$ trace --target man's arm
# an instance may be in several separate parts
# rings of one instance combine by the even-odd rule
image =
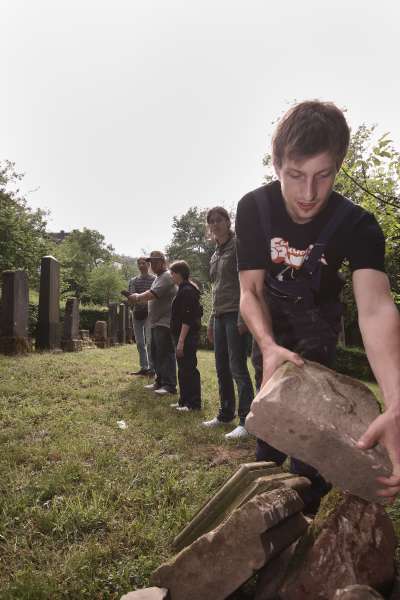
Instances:
[[[353,272],[353,289],[358,311],[359,324],[368,359],[382,393],[385,405],[385,412],[373,421],[366,432],[359,441],[359,447],[364,448],[372,448],[378,441],[386,447],[393,466],[393,472],[391,478],[378,478],[387,487],[378,493],[383,496],[394,497],[400,492],[400,316],[391,296],[388,278],[383,272],[371,269],[360,269]]]
[[[259,347],[263,357],[263,380],[262,385],[264,385],[280,365],[287,361],[292,362],[298,366],[303,366],[303,361],[299,355],[277,344],[274,339],[270,312],[264,297],[264,290],[265,270],[246,270],[240,271],[239,276],[241,292],[240,301],[240,312],[249,329],[253,335]]]
[[[133,304],[140,303],[144,303],[151,300],[153,300],[157,297],[149,290],[146,291],[140,294],[136,293],[131,294],[128,298],[129,303]]]

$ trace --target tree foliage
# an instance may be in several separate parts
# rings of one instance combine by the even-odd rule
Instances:
[[[94,267],[90,273],[88,279],[88,291],[92,301],[98,304],[108,304],[113,301],[122,300],[120,292],[121,290],[126,288],[126,281],[120,269],[109,263],[103,263]]]
[[[27,271],[31,284],[36,285],[38,281],[40,260],[43,255],[47,254],[50,244],[46,237],[46,212],[40,209],[32,210],[28,205],[26,199],[20,196],[18,188],[13,190],[21,179],[22,175],[15,173],[15,164],[8,161],[0,161],[0,271],[12,269],[23,269]]]
[[[206,222],[207,209],[202,210],[195,207],[190,207],[186,213],[179,217],[175,216],[173,219],[173,238],[166,250],[170,261],[179,259],[187,261],[190,267],[192,277],[203,284],[209,283],[209,264],[211,256],[214,250],[214,245],[211,240],[207,237]]]
[[[96,230],[85,228],[82,231],[78,230],[73,230],[60,244],[56,246],[55,253],[57,259],[61,262],[64,284],[63,293],[75,296],[85,301],[90,299],[89,286],[89,275],[93,269],[103,263],[111,263],[113,259],[113,247],[110,245],[106,245],[104,236]]]

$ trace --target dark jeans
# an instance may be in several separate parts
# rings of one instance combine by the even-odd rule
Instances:
[[[178,377],[180,393],[179,405],[187,407],[194,410],[201,410],[201,387],[200,374],[197,368],[197,350],[199,341],[199,337],[198,333],[189,331],[185,339],[184,346],[184,353],[183,357],[177,357],[178,371]],[[179,336],[174,336],[175,345],[177,345]]]
[[[237,327],[238,312],[229,312],[214,318],[214,342],[215,360],[218,379],[220,402],[220,408],[218,419],[225,422],[231,421],[235,415],[235,395],[233,379],[236,383],[239,400],[238,415],[243,426],[254,395],[252,384],[247,365],[248,334],[240,335]]]
[[[172,393],[176,393],[176,368],[175,351],[173,343],[171,331],[168,327],[160,326],[156,326],[151,329],[151,353],[156,376],[155,383],[158,388],[163,387]]]
[[[336,303],[322,309],[296,310],[291,306],[287,305],[279,306],[279,311],[272,301],[271,311],[272,315],[274,334],[277,343],[300,354],[304,358],[317,362],[331,368],[334,361],[340,322],[340,306]],[[330,486],[322,477],[315,468],[295,458],[290,457],[290,472],[310,478],[315,489],[315,496],[322,496],[329,490]],[[287,455],[262,440],[257,439],[256,458],[261,461],[272,461],[280,465],[285,461]],[[252,361],[255,368],[257,389],[259,389],[262,379],[262,356],[256,343],[253,343]]]

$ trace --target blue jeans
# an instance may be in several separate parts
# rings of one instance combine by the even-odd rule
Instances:
[[[235,394],[233,380],[236,384],[239,401],[238,413],[240,424],[244,425],[245,419],[249,411],[254,394],[252,384],[247,365],[248,349],[248,334],[240,335],[237,327],[238,312],[228,312],[214,318],[214,344],[215,360],[218,379],[220,402],[219,420],[227,422],[232,420],[235,415]]]
[[[176,363],[175,350],[171,332],[169,328],[164,326],[154,326],[151,331],[151,350],[155,373],[155,383],[158,388],[163,387],[172,393],[176,393],[176,387],[177,383],[176,376]]]
[[[133,327],[137,348],[139,355],[140,369],[153,370],[153,367],[151,355],[151,328],[148,316],[145,320],[140,320],[133,318]]]

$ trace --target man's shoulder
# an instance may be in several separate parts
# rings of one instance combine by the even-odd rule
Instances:
[[[239,204],[244,205],[254,204],[258,198],[268,200],[280,195],[280,183],[278,180],[274,180],[250,191],[243,196],[239,202]]]

